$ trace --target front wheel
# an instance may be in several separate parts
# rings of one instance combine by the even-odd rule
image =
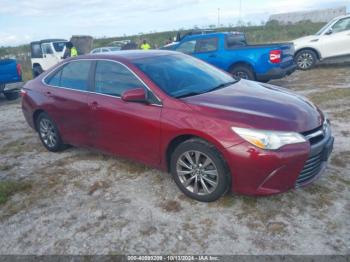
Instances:
[[[182,192],[188,196],[199,201],[206,202],[211,202],[218,199],[230,189],[231,183],[230,175],[226,166],[225,162],[216,148],[203,140],[197,139],[190,139],[180,144],[175,150],[171,157],[171,162],[170,167],[171,173],[176,183]]]
[[[303,50],[299,52],[298,52],[295,58],[295,61],[297,65],[298,69],[303,70],[308,70],[310,69],[315,65],[317,60],[317,56],[315,52],[311,50]]]
[[[238,80],[242,79],[251,80],[255,80],[255,77],[253,71],[247,66],[241,65],[237,65],[239,66],[234,66],[230,71],[231,75],[236,79]]]
[[[53,120],[45,113],[41,113],[37,119],[36,124],[40,139],[45,147],[50,151],[55,152],[62,151],[65,147],[65,145],[64,145],[57,127]]]

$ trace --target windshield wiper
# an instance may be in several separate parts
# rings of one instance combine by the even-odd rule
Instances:
[[[221,84],[207,91],[207,92],[211,92],[216,90],[221,89],[233,84],[238,82],[238,80],[234,81],[232,81]]]
[[[177,96],[175,97],[178,98],[185,98],[186,97],[198,95],[203,93],[199,92],[189,92],[191,93],[187,93],[183,95]]]

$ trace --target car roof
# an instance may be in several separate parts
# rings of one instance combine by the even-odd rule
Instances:
[[[124,50],[122,51],[114,51],[103,53],[90,54],[82,56],[78,56],[77,59],[80,58],[86,58],[105,59],[120,59],[130,61],[146,58],[160,56],[179,54],[178,52],[163,50]]]
[[[120,48],[117,46],[102,46],[104,47],[99,47],[92,49],[94,50],[104,48],[110,49],[113,48]]]
[[[244,33],[242,32],[214,32],[212,33],[198,34],[188,35],[183,38],[184,39],[206,38],[217,37],[224,35],[244,35]]]
[[[64,39],[42,39],[44,40],[36,41],[31,42],[31,44],[38,43],[42,44],[43,43],[60,42],[68,42],[68,40]]]

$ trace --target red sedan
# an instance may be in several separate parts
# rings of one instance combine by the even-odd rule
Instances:
[[[324,169],[333,146],[330,125],[321,111],[306,99],[280,87],[244,80],[237,81],[229,75],[199,60],[183,54],[167,51],[122,51],[111,54],[81,56],[66,60],[26,84],[22,90],[22,110],[29,125],[37,131],[44,146],[54,152],[62,150],[68,145],[93,148],[112,154],[142,162],[148,165],[170,172],[179,188],[188,196],[201,201],[214,201],[230,190],[244,194],[265,195],[283,192],[289,189],[305,185],[316,179]]]

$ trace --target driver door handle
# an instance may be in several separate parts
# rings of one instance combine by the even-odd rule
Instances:
[[[90,103],[90,107],[93,111],[94,110],[98,109],[99,105],[97,101],[92,101],[94,102]]]

